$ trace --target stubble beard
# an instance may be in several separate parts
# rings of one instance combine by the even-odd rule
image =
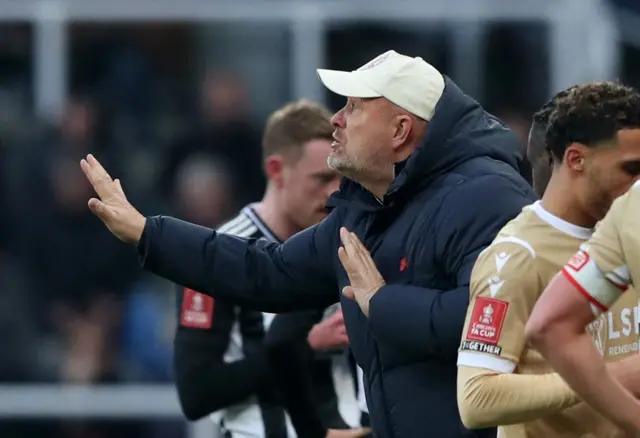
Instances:
[[[338,172],[342,175],[348,178],[352,179],[356,179],[356,175],[359,174],[358,167],[351,161],[342,157],[335,156],[332,152],[327,159],[327,164],[329,168]]]

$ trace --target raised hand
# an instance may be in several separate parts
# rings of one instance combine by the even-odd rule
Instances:
[[[89,154],[86,159],[81,160],[81,168],[94,189],[99,198],[91,198],[88,203],[90,209],[107,227],[114,235],[124,242],[132,244],[138,244],[147,219],[141,214],[129,203],[118,179],[114,180],[93,155]]]
[[[339,248],[338,253],[339,258],[348,275],[350,286],[343,288],[343,294],[349,298],[356,301],[365,315],[369,316],[369,303],[371,299],[380,288],[386,284],[375,263],[369,252],[356,235],[345,228],[340,228],[340,236],[343,246]]]

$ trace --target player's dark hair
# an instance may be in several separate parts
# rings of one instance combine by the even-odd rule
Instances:
[[[561,91],[556,94],[548,101],[533,115],[531,128],[530,129],[529,142],[527,148],[527,154],[538,156],[544,153],[551,154],[551,152],[547,146],[546,141],[546,134],[549,121],[551,115],[556,108],[559,101],[569,95],[570,91],[574,89],[577,86],[573,86]]]
[[[572,90],[578,87],[576,85],[561,91],[556,94],[539,109],[533,116],[533,124],[538,125],[542,127],[546,130],[546,125],[548,124],[551,114],[555,110],[557,105],[560,100],[568,96]]]
[[[326,107],[316,103],[303,99],[288,104],[277,110],[268,118],[262,140],[263,158],[276,154],[282,154],[296,161],[302,153],[303,146],[309,141],[318,139],[331,140],[334,129],[330,121],[332,115]]]
[[[595,147],[615,138],[618,131],[631,128],[640,128],[640,94],[634,88],[617,83],[608,81],[584,84],[574,87],[568,91],[567,95],[557,101],[555,107],[549,115],[545,139],[547,147],[551,152],[555,160],[562,161],[566,148],[573,143],[579,143],[589,147]]]

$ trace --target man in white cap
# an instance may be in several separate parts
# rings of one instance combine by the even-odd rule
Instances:
[[[227,299],[265,311],[277,312],[328,306],[340,299],[353,353],[364,374],[363,381],[374,434],[377,438],[446,438],[495,436],[495,430],[468,431],[461,423],[456,402],[456,357],[469,298],[469,278],[476,256],[489,245],[499,230],[537,197],[518,171],[520,152],[516,136],[427,62],[389,51],[354,72],[317,71],[326,87],[347,97],[347,104],[332,117],[335,140],[328,164],[346,177],[327,204],[332,211],[320,224],[295,235],[282,244],[231,237],[169,217],[144,217],[129,204],[117,179],[113,180],[92,155],[80,164],[100,197],[89,200],[90,208],[118,238],[137,246],[144,269],[215,298]]]

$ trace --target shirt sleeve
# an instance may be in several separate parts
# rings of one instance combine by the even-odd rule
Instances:
[[[579,399],[559,374],[555,373],[533,374],[504,373],[498,374],[486,369],[460,366],[458,370],[458,380],[457,389],[458,405],[462,420],[466,427],[473,429],[491,427],[521,423],[535,420],[548,415],[556,414],[560,411],[578,403]]]
[[[513,237],[498,239],[480,254],[472,272],[470,288],[470,304],[468,308],[458,358],[458,365],[486,369],[499,373],[513,373],[525,347],[525,337],[524,330],[529,316],[542,289],[534,262],[536,255],[534,248],[526,241]]]
[[[581,246],[580,250],[576,253],[562,269],[563,274],[590,303],[595,315],[607,311],[627,289],[631,282],[630,272],[625,260],[622,233],[625,226],[624,222],[629,213],[627,212],[628,194],[616,200],[616,201],[607,215],[599,225],[591,239]],[[633,243],[631,237],[628,243]]]
[[[232,328],[236,320],[236,306],[222,300],[218,300],[187,288],[178,294],[177,305],[178,323],[174,340],[174,377],[181,407],[186,418],[190,420],[197,420],[218,410],[243,401],[268,386],[268,358],[262,349],[246,356],[242,359],[228,363],[224,361],[224,355],[229,345]]]

